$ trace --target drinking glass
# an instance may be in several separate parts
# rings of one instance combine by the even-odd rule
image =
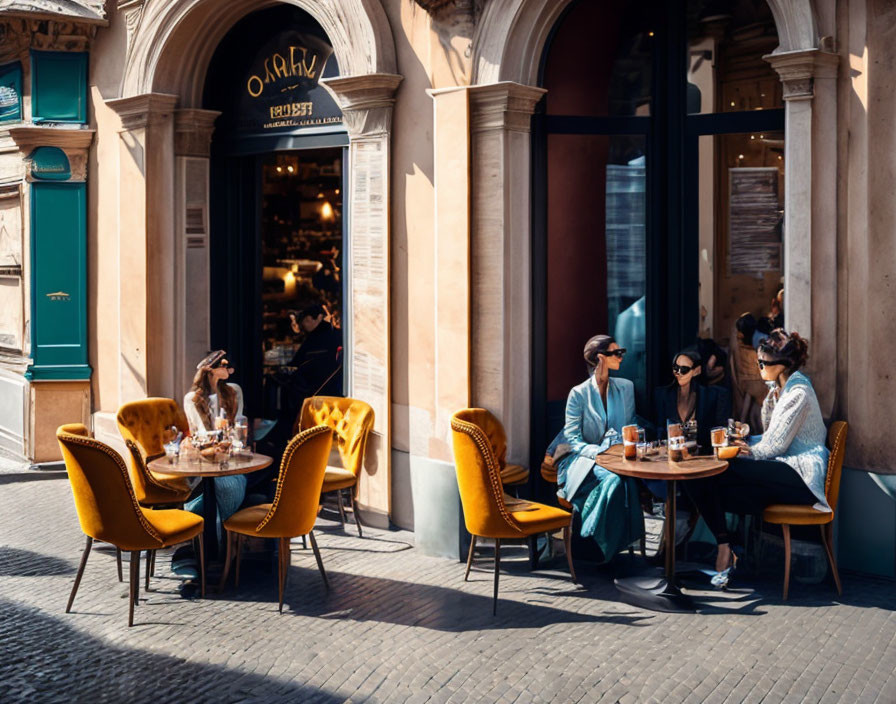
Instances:
[[[169,464],[173,464],[178,461],[179,457],[179,444],[175,442],[168,442],[164,444],[165,453]]]
[[[728,445],[727,428],[721,426],[712,428],[710,432],[712,446],[714,449],[714,454],[718,459],[719,452],[719,448],[725,447]]]
[[[232,447],[235,453],[239,453],[245,449],[246,447],[248,436],[248,427],[244,419],[237,418],[236,422],[231,432]]]
[[[624,452],[623,456],[625,460],[635,459],[637,455],[636,446],[639,440],[638,427],[637,425],[627,425],[622,428],[623,444]]]

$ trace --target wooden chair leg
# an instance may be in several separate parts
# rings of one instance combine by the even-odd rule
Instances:
[[[242,534],[237,534],[236,539],[235,553],[234,557],[235,563],[235,588],[238,588],[239,582],[240,568],[241,560],[242,544],[243,538]]]
[[[282,614],[285,578],[287,570],[288,539],[279,538],[278,543],[278,582],[279,612]]]
[[[302,537],[301,535],[302,541],[302,545],[303,549],[307,549],[307,536],[303,535]]]
[[[571,526],[564,527],[563,536],[565,549],[572,582],[577,583],[578,581],[575,573],[571,551]]]
[[[228,530],[224,529],[225,537],[225,557],[220,582],[219,580],[218,591],[223,592],[233,559],[233,551],[235,536],[235,534]],[[200,545],[202,542],[200,539]]]
[[[784,540],[785,556],[785,569],[783,591],[783,600],[787,600],[788,596],[791,565],[791,551],[790,526],[783,523],[782,528]]]
[[[123,582],[123,578],[122,557],[120,548],[116,547],[116,554],[117,566],[118,578],[119,582]]]
[[[820,527],[822,539],[828,558],[832,573],[838,593],[842,597],[842,587],[835,558],[833,552],[833,523],[830,522]]]
[[[130,562],[129,566],[130,570],[129,603],[129,608],[128,627],[133,626],[133,622],[134,606],[138,598],[139,582],[139,551],[132,551],[130,554]]]
[[[150,573],[151,571],[153,550],[146,550],[145,582],[145,591],[149,593],[150,587]]]
[[[326,589],[329,590],[329,585],[326,573],[325,572],[321,556],[313,531],[308,533],[308,534],[317,563],[320,572]]]
[[[151,569],[150,573],[151,577],[155,577],[155,572],[156,560],[157,550],[153,550],[152,552]]]
[[[197,540],[200,565],[201,596],[201,598],[205,599],[206,587],[205,558],[204,555],[204,544],[201,536],[198,541]]]
[[[90,551],[92,546],[93,538],[88,536],[86,540],[86,545],[82,553],[79,567],[72,590],[69,597],[65,612],[69,613],[71,608],[81,581]]]
[[[539,562],[538,543],[538,534],[529,536],[528,540],[530,571],[534,571],[538,569]],[[548,534],[548,540],[550,540],[550,534]]]
[[[468,581],[468,577],[470,572],[473,560],[475,547],[477,536],[471,535],[471,540],[465,572],[464,581]]]
[[[357,527],[359,537],[363,538],[362,528],[362,524],[355,504],[354,493],[354,488],[350,488],[348,491],[350,508]]]
[[[336,490],[337,499],[337,503],[342,525],[344,529],[346,523],[346,517],[343,504],[342,490]]]
[[[500,539],[495,539],[494,577],[493,600],[493,616],[497,615],[496,614],[499,586],[500,554]]]

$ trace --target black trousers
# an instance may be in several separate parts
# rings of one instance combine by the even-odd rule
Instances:
[[[796,471],[786,463],[775,460],[755,460],[747,458],[735,458],[729,462],[728,470],[719,475],[704,479],[680,482],[719,543],[731,542],[725,518],[725,511],[740,514],[760,514],[769,505],[778,503],[812,505],[818,501]]]

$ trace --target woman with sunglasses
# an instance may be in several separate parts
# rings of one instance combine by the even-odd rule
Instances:
[[[738,443],[744,456],[732,460],[725,472],[709,479],[685,482],[684,486],[697,506],[718,543],[716,570],[711,582],[720,589],[725,587],[736,562],[725,520],[725,510],[743,514],[760,514],[768,505],[776,503],[813,505],[817,510],[830,511],[824,494],[829,451],[825,445],[826,431],[819,405],[810,380],[800,371],[808,357],[808,343],[796,333],[788,333],[779,328],[771,332],[758,348],[758,364],[761,376],[770,389],[762,408],[763,434]]]
[[[703,448],[710,448],[710,431],[712,427],[726,425],[730,412],[730,396],[727,389],[721,385],[707,386],[703,384],[702,360],[698,351],[692,347],[680,352],[673,358],[671,368],[673,379],[671,384],[655,390],[656,421],[659,437],[664,437],[668,423],[681,423],[684,427],[691,421],[697,421],[697,443]]]
[[[610,372],[619,369],[626,351],[609,335],[599,335],[589,339],[584,348],[584,357],[589,370],[589,378],[571,390],[567,402],[564,428],[547,449],[557,466],[558,496],[571,504],[581,518],[580,536],[593,538],[600,551],[599,561],[608,561],[621,550],[642,537],[643,531],[637,485],[634,480],[613,474],[595,462],[596,456],[621,439],[622,427],[635,422],[635,399],[633,383],[627,379],[610,376]]]

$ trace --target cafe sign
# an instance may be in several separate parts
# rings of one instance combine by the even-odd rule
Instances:
[[[342,114],[332,97],[319,82],[325,71],[330,75],[338,75],[332,49],[322,37],[293,30],[283,32],[263,46],[250,63],[241,87],[237,123],[237,129],[251,131],[288,130],[342,123]]]

